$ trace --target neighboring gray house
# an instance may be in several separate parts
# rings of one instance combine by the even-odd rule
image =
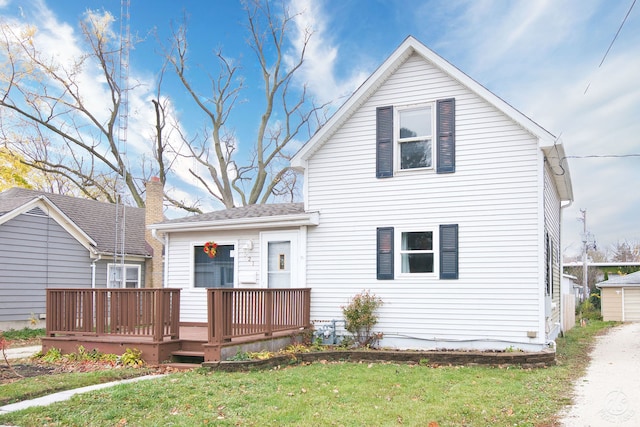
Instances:
[[[13,188],[0,193],[0,329],[11,327],[17,328],[28,325],[34,320],[41,321],[45,316],[45,288],[145,287],[146,267],[153,254],[153,249],[145,239],[145,209],[119,206],[118,225],[126,227],[124,233],[116,233],[116,205],[102,202],[19,188]],[[121,255],[114,263],[114,251],[122,255],[121,237],[125,236],[123,264]],[[114,235],[120,235],[117,250]],[[122,281],[122,269],[125,273]]]

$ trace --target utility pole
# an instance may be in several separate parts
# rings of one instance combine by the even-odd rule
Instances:
[[[588,281],[588,276],[587,255],[588,249],[596,249],[596,244],[594,239],[591,233],[587,231],[587,218],[586,209],[580,209],[582,217],[577,219],[583,222],[583,231],[582,235],[583,251],[582,255],[583,269],[583,279],[584,299],[589,298],[590,292]]]

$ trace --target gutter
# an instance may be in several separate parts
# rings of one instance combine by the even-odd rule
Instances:
[[[283,216],[246,218],[223,220],[215,220],[196,222],[181,222],[153,224],[147,227],[153,232],[156,231],[200,231],[204,229],[209,231],[214,230],[231,230],[246,229],[250,228],[259,229],[290,227],[315,225],[319,224],[319,212]]]

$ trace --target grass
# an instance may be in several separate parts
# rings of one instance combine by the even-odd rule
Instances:
[[[33,329],[25,327],[26,328],[15,330],[17,329],[11,329],[4,331],[0,331],[0,334],[8,341],[15,341],[19,342],[24,341],[33,341],[39,339],[45,335],[45,329]]]
[[[542,369],[467,367],[433,367],[395,364],[316,363],[271,370],[240,373],[224,373],[201,369],[190,372],[173,374],[154,380],[124,385],[76,396],[69,401],[0,416],[0,423],[26,426],[104,426],[125,425],[148,426],[164,425],[185,426],[213,424],[235,426],[315,425],[320,426],[394,425],[431,426],[538,426],[553,425],[557,413],[570,402],[572,383],[584,373],[588,350],[596,334],[613,324],[595,321],[586,327],[576,327],[565,337],[558,340],[558,366]]]
[[[140,376],[150,372],[144,369],[124,368],[119,369],[114,369],[90,372],[84,372],[66,373],[25,378],[9,383],[0,385],[0,406],[24,400],[32,399],[38,397],[57,392],[97,384]]]

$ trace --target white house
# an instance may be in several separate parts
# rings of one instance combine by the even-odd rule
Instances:
[[[165,235],[165,286],[182,288],[181,304],[182,322],[206,322],[205,288],[213,286],[254,287],[311,287],[311,320],[342,319],[341,308],[357,293],[368,289],[383,300],[376,331],[383,332],[382,346],[410,349],[506,349],[541,350],[560,332],[560,228],[563,205],[574,199],[563,146],[554,136],[413,38],[409,36],[293,158],[292,165],[304,173],[304,203],[242,207],[169,221],[150,226]],[[217,243],[216,258],[209,258],[202,249],[207,242]]]

